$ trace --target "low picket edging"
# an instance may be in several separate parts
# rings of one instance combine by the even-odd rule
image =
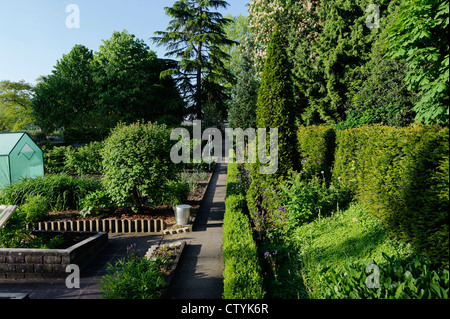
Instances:
[[[134,219],[136,220],[128,219],[97,219],[93,220],[63,221],[48,221],[36,223],[35,225],[27,225],[34,230],[72,231],[92,231],[114,233],[142,233],[159,234],[165,229],[165,225],[163,219]]]

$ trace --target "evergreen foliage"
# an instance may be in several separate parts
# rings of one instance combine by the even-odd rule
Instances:
[[[256,122],[257,128],[266,128],[266,154],[270,153],[269,149],[271,141],[268,133],[270,128],[278,128],[278,134],[277,147],[278,157],[277,168],[276,172],[269,174],[261,174],[259,169],[266,164],[261,164],[258,158],[256,163],[252,164],[251,171],[252,182],[247,194],[247,200],[249,204],[249,209],[252,214],[258,209],[254,204],[262,193],[262,189],[266,187],[272,187],[291,171],[299,169],[299,158],[297,152],[297,147],[295,131],[295,125],[293,109],[293,98],[290,69],[289,63],[286,51],[286,43],[279,31],[275,29],[267,51],[267,59],[262,73],[258,95],[256,113]],[[258,147],[258,152],[261,152]]]
[[[289,170],[298,168],[298,158],[296,155],[295,121],[293,111],[293,98],[291,78],[290,65],[286,51],[286,43],[280,31],[276,29],[273,34],[267,52],[267,58],[261,78],[260,86],[258,94],[256,113],[256,120],[257,128],[278,128],[278,171],[274,174],[278,177],[287,174]]]
[[[202,119],[204,106],[207,100],[218,102],[223,101],[222,96],[225,90],[222,84],[232,77],[231,72],[226,68],[224,62],[230,57],[221,47],[233,44],[225,35],[224,27],[232,21],[224,17],[218,12],[211,11],[211,9],[226,8],[229,4],[223,0],[178,0],[170,7],[165,8],[166,14],[172,18],[166,31],[155,32],[156,36],[151,39],[158,45],[165,45],[168,50],[166,56],[178,59],[177,67],[162,73],[162,76],[176,75],[178,86],[189,106],[198,119]],[[226,109],[222,103],[215,106],[221,116],[225,117]]]
[[[237,82],[232,91],[232,100],[228,112],[229,126],[233,128],[241,128],[244,130],[247,128],[252,128],[256,127],[256,106],[259,83],[255,80],[255,72],[252,64],[248,56],[244,55],[242,62],[240,65],[240,72],[238,73]]]

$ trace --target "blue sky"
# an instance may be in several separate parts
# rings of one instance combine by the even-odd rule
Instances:
[[[7,80],[16,81],[23,80],[34,85],[38,76],[50,74],[57,60],[70,51],[75,44],[83,44],[95,52],[101,44],[101,40],[109,39],[114,31],[121,31],[126,29],[138,38],[143,40],[162,58],[165,53],[164,47],[156,47],[149,39],[157,31],[165,30],[171,18],[165,16],[164,7],[171,7],[176,0],[0,0],[0,80]],[[246,2],[251,0],[226,0],[230,5],[226,8],[219,11],[224,15],[229,13],[235,16],[241,14],[247,16]],[[71,12],[67,13],[66,9],[69,4],[76,4],[80,11],[80,28],[67,28],[66,21]]]

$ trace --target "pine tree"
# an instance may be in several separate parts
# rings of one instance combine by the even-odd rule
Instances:
[[[213,12],[209,9],[227,8],[228,4],[225,0],[177,0],[173,6],[165,8],[166,14],[172,18],[166,31],[158,31],[152,39],[158,46],[163,45],[169,49],[165,56],[177,58],[178,62],[177,68],[163,74],[163,75],[177,75],[179,86],[187,102],[191,104],[198,119],[202,118],[203,105],[208,97],[215,96],[217,92],[204,90],[211,87],[217,88],[217,84],[229,80],[232,76],[231,72],[225,68],[224,61],[230,57],[219,46],[230,45],[234,43],[225,36],[224,27],[232,20],[224,18],[219,12]]]

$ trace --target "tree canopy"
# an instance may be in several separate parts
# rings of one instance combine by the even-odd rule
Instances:
[[[34,119],[31,107],[31,102],[33,97],[34,89],[32,86],[24,81],[14,82],[6,80],[0,82],[0,131],[20,131],[25,129],[34,123]]]
[[[33,112],[40,127],[48,132],[61,128],[82,130],[88,128],[96,128],[102,131],[106,131],[113,127],[119,122],[133,122],[138,120],[155,121],[163,117],[172,117],[176,121],[181,122],[186,111],[182,98],[172,78],[160,78],[160,73],[171,67],[170,61],[158,59],[155,53],[141,40],[124,30],[123,32],[114,32],[110,39],[104,40],[98,51],[94,53],[83,45],[77,45],[59,60],[51,74],[42,78],[41,82],[36,86],[36,93],[32,103]]]
[[[223,0],[177,0],[173,6],[165,8],[166,14],[172,18],[166,31],[157,31],[152,39],[156,44],[165,46],[168,50],[166,56],[177,59],[177,67],[162,75],[176,74],[179,88],[190,107],[193,114],[199,119],[203,118],[204,108],[207,103],[225,118],[226,112],[226,105],[220,102],[228,98],[223,84],[230,81],[232,74],[224,63],[230,56],[223,50],[223,46],[230,45],[234,43],[225,36],[224,27],[231,21],[215,10],[228,7],[228,3]],[[211,101],[217,104],[211,106]]]

